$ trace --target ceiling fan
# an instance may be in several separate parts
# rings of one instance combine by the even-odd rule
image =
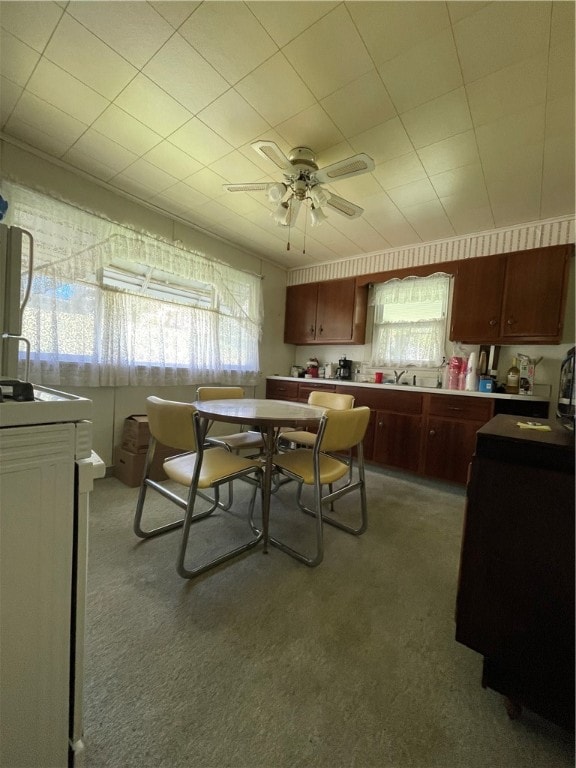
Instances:
[[[322,209],[327,208],[351,219],[361,216],[364,211],[357,205],[322,188],[322,184],[333,182],[372,171],[375,166],[374,161],[366,154],[358,154],[319,169],[313,151],[307,147],[294,147],[286,157],[273,141],[255,141],[251,146],[262,156],[272,161],[283,173],[284,181],[272,183],[243,183],[222,185],[230,192],[244,192],[265,191],[270,202],[278,204],[272,215],[275,222],[280,226],[292,226],[295,222],[302,202],[310,201],[311,224],[318,227],[327,217]]]

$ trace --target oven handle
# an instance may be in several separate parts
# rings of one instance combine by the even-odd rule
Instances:
[[[25,366],[24,381],[29,381],[30,356],[31,352],[31,344],[28,338],[21,335],[17,335],[8,333],[2,333],[2,339],[10,339],[17,340],[20,342],[24,342],[26,349]]]

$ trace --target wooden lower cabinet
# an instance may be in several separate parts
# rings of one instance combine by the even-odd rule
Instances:
[[[421,429],[422,419],[421,415],[413,415],[383,411],[377,411],[375,415],[375,426],[372,458],[374,462],[392,467],[417,472],[419,465]]]
[[[266,398],[279,400],[298,401],[299,399],[299,385],[297,381],[291,381],[267,379],[266,390]]]

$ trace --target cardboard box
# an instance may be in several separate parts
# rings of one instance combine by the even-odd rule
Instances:
[[[536,366],[532,363],[526,362],[521,360],[519,364],[519,394],[532,395],[534,392],[535,368]]]
[[[137,487],[141,484],[146,456],[146,453],[137,453],[128,451],[121,446],[117,446],[115,451],[114,472],[115,477],[130,487]],[[168,479],[162,467],[164,461],[168,456],[172,456],[182,452],[176,449],[168,447],[159,443],[156,446],[154,457],[150,471],[150,478],[158,481]]]
[[[123,429],[121,443],[121,447],[127,451],[134,453],[146,453],[150,438],[148,419],[147,415],[131,415],[125,419]]]

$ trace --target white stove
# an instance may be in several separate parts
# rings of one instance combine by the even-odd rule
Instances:
[[[4,399],[0,403],[0,428],[67,422],[90,421],[92,417],[92,401],[86,398],[39,386],[32,385],[34,400],[16,400],[11,397],[11,387],[3,387],[0,381],[0,390],[5,389]]]

